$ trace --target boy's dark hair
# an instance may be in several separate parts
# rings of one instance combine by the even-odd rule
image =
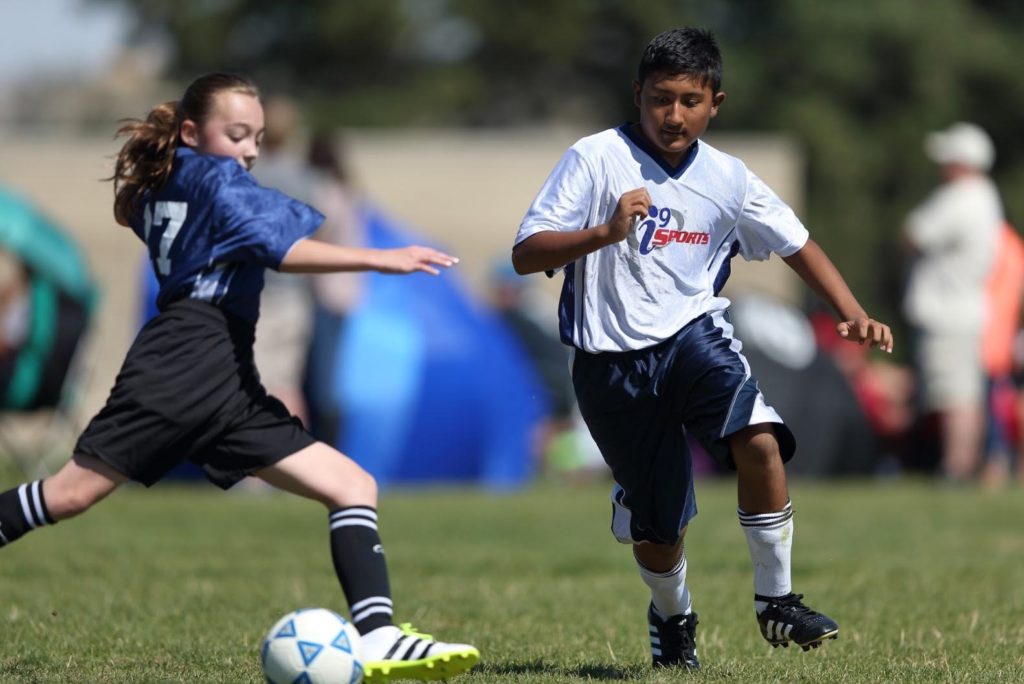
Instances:
[[[644,50],[638,69],[637,79],[642,84],[649,75],[656,72],[662,72],[672,75],[685,75],[700,79],[703,85],[710,85],[713,92],[720,92],[722,77],[722,58],[713,34],[706,29],[683,27],[668,30],[654,37]]]

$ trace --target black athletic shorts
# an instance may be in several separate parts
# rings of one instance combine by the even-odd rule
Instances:
[[[253,361],[254,325],[202,301],[186,299],[175,302],[146,324],[130,348],[105,407],[95,416],[77,442],[74,453],[94,456],[131,479],[150,487],[186,458],[200,466],[212,482],[226,490],[246,476],[316,442],[278,399],[266,394]]]

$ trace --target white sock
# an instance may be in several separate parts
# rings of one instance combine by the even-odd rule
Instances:
[[[647,568],[637,561],[637,565],[642,579],[651,590],[652,602],[656,613],[663,619],[677,615],[690,613],[692,609],[690,594],[685,582],[687,566],[685,555],[683,555],[675,567],[668,572],[658,573]]]
[[[762,514],[747,514],[741,509],[737,509],[741,525],[746,537],[754,571],[754,594],[771,598],[786,595],[792,592],[791,575],[791,555],[793,531],[793,514],[791,501],[788,501],[782,511]],[[759,614],[767,606],[766,602],[755,600],[755,609]]]

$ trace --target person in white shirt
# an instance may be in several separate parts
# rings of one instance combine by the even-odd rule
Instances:
[[[719,295],[734,255],[763,260],[776,252],[839,314],[838,334],[851,341],[892,351],[890,328],[868,316],[833,265],[788,206],[738,160],[699,140],[726,97],[721,88],[721,57],[713,36],[702,29],[678,28],[659,34],[644,50],[633,89],[641,120],[581,139],[568,150],[545,183],[520,226],[511,257],[518,274],[565,270],[559,313],[561,336],[573,353],[572,376],[581,412],[614,477],[612,530],[619,541],[631,545],[642,578],[652,592],[648,615],[654,666],[699,668],[695,642],[696,617],[686,584],[685,531],[696,511],[687,434],[695,436],[714,456],[738,471],[739,516],[754,564],[754,606],[763,637],[775,646],[797,643],[806,650],[838,635],[838,625],[830,618],[807,607],[791,588],[790,567],[793,521],[784,466],[796,448],[793,436],[762,396],[732,333],[727,300]]]
[[[920,386],[921,411],[939,415],[941,439],[941,466],[944,476],[959,482],[973,477],[981,459],[984,424],[984,375],[981,350],[981,336],[986,314],[986,287],[1004,214],[998,190],[986,174],[994,162],[994,146],[988,135],[977,125],[961,122],[926,137],[925,152],[938,166],[942,184],[906,217],[903,235],[914,256],[904,301],[904,313],[915,332],[915,358]]]

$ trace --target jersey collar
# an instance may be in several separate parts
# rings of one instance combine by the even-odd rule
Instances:
[[[697,155],[699,140],[695,140],[684,157],[678,165],[674,167],[668,164],[660,154],[650,146],[644,138],[634,132],[632,123],[627,122],[618,127],[619,132],[655,162],[668,175],[674,179],[678,179],[691,164]]]

